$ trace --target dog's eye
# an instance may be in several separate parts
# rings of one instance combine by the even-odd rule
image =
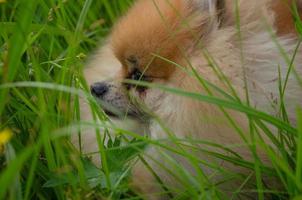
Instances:
[[[129,75],[127,78],[132,80],[139,81],[148,81],[150,82],[151,80],[152,79],[147,76],[143,75],[143,73],[139,71],[139,70],[135,68]],[[133,84],[125,84],[126,87],[129,91],[129,89],[134,87],[140,92],[142,92],[146,90],[146,87]]]
[[[130,79],[139,81],[140,80],[144,80],[146,77],[137,69],[135,69],[131,74]]]

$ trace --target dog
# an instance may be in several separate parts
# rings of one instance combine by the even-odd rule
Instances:
[[[255,0],[251,1],[239,0],[137,0],[125,15],[114,26],[104,45],[93,54],[84,71],[86,80],[91,86],[91,94],[105,106],[104,110],[110,115],[126,115],[135,120],[137,124],[142,124],[151,139],[158,140],[169,138],[172,132],[173,137],[182,139],[189,138],[208,141],[225,146],[243,143],[242,136],[237,133],[232,123],[237,125],[248,138],[249,126],[249,120],[246,115],[238,111],[191,98],[179,94],[179,91],[185,91],[191,94],[200,94],[211,97],[224,98],[226,93],[255,108],[271,115],[278,115],[280,100],[279,81],[285,82],[288,69],[291,62],[291,58],[295,57],[293,64],[295,72],[289,74],[284,100],[290,122],[296,124],[296,107],[302,105],[302,88],[296,76],[302,76],[302,51],[296,48],[299,37],[295,31],[294,21],[292,15],[291,6],[294,2],[301,12],[302,1],[262,0]],[[134,166],[132,174],[132,184],[140,192],[147,195],[147,199],[165,199],[165,195],[151,195],[162,190],[154,176],[141,161]],[[182,188],[158,163],[169,168],[167,158],[159,152],[157,147],[148,147],[145,153],[155,159],[146,159],[153,168],[168,186]],[[253,158],[252,154],[248,148],[240,146],[231,149],[247,159]],[[169,154],[191,172],[195,173],[191,165],[183,158]],[[265,163],[270,163],[264,151],[257,149],[258,156]],[[221,166],[235,171],[240,169],[234,165],[221,162]],[[89,140],[87,147],[91,148],[95,140],[92,136],[84,136],[84,141]],[[216,162],[216,160],[202,154],[198,155],[203,161],[210,162]],[[204,166],[205,174],[209,175],[214,172]],[[234,190],[236,184],[229,184],[228,189]],[[168,88],[177,88],[178,94],[174,92]],[[165,144],[173,146],[170,142]],[[89,115],[84,113],[84,118]],[[162,124],[169,130],[165,129]]]

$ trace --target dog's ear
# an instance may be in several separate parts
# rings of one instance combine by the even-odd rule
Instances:
[[[200,11],[209,13],[212,18],[220,23],[223,21],[225,9],[225,0],[192,0],[193,5],[199,9]]]
[[[196,3],[199,3],[202,8],[209,11],[211,13],[215,13],[220,10],[224,8],[225,2],[225,0],[195,0]]]
[[[298,0],[298,7],[301,12],[302,12],[302,0]]]

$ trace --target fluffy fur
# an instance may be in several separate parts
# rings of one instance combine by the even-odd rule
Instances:
[[[183,97],[154,88],[125,87],[121,80],[126,79],[131,79],[135,70],[140,71],[146,80],[187,91],[208,94],[195,77],[185,72],[193,67],[201,77],[230,93],[230,87],[215,72],[209,61],[209,55],[233,86],[239,96],[244,100],[246,91],[244,79],[245,74],[252,105],[261,110],[275,115],[278,111],[278,67],[280,67],[282,83],[285,79],[289,63],[281,54],[276,44],[271,38],[274,33],[277,41],[283,48],[290,59],[293,55],[297,40],[290,11],[287,4],[283,1],[269,0],[238,0],[240,21],[240,37],[236,22],[235,9],[233,0],[138,0],[128,12],[114,27],[105,46],[96,52],[85,70],[86,79],[93,86],[93,82],[99,82],[109,77],[113,78],[102,83],[110,88],[105,94],[97,97],[111,106],[134,115],[140,120],[140,115],[147,115],[140,105],[132,101],[129,95],[141,101],[145,107],[153,113],[179,138],[189,137],[213,142],[224,145],[237,144],[243,144],[242,139],[234,130],[225,116],[217,106]],[[133,171],[133,184],[142,192],[148,194],[159,191],[153,177],[143,165],[138,163]],[[302,90],[295,77],[291,73],[285,96],[290,120],[295,124],[295,108],[301,104]],[[152,139],[167,138],[167,133],[150,117],[145,125]],[[227,110],[232,119],[244,130],[249,131],[246,116],[235,111]],[[159,167],[155,163],[150,161],[151,165],[167,183],[175,182]],[[155,148],[150,148],[145,152],[165,165],[165,158],[159,154]],[[299,49],[295,63],[295,70],[302,76],[302,55]],[[234,148],[234,150],[248,159],[251,155],[250,151],[245,147]],[[264,162],[269,163],[264,153],[259,150],[259,156]],[[206,162],[214,159],[200,155]],[[228,168],[238,170],[236,167],[221,163]],[[175,158],[185,166],[187,162],[179,158]],[[172,62],[184,67],[185,70],[175,66]],[[210,175],[211,170],[204,169]],[[301,8],[302,1],[297,1]],[[158,198],[151,195],[150,199]],[[161,58],[171,60],[169,62]]]

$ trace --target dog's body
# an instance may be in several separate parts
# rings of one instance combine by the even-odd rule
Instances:
[[[238,0],[240,23],[236,18],[235,1],[231,0],[222,1],[206,0],[138,0],[130,10],[114,28],[105,46],[96,52],[94,57],[85,71],[86,80],[92,84],[92,92],[95,96],[121,111],[137,117],[144,111],[128,97],[128,93],[140,100],[152,113],[156,115],[171,132],[180,138],[189,137],[213,142],[222,145],[239,144],[243,143],[241,136],[235,131],[229,120],[218,106],[177,95],[155,88],[147,88],[120,83],[120,80],[129,79],[148,81],[191,92],[222,97],[217,91],[201,86],[200,81],[192,74],[191,66],[201,78],[232,94],[233,88],[242,101],[246,101],[246,90],[248,90],[250,104],[262,111],[275,115],[279,112],[279,68],[282,83],[285,82],[288,69],[292,57],[296,53],[294,65],[296,74],[302,75],[302,51],[295,52],[297,40],[290,11],[285,2],[273,0]],[[295,110],[298,105],[302,105],[302,89],[293,73],[290,73],[284,98],[290,121],[295,124]],[[133,181],[144,193],[151,193],[158,190],[153,181],[154,177],[139,163],[133,171]],[[161,139],[167,137],[167,133],[154,119],[150,118],[147,125],[151,139]],[[243,132],[248,132],[249,126],[247,117],[236,111],[226,110],[228,114]],[[246,158],[252,157],[249,148],[241,147],[233,149]],[[149,149],[147,152],[163,162],[163,157],[157,155],[155,149]],[[174,182],[163,172],[158,169],[158,173],[166,182]],[[109,77],[117,80],[93,84]],[[264,162],[268,162],[263,152],[259,151],[259,156]],[[285,58],[280,52],[284,51],[289,58]],[[225,79],[233,86],[232,90]],[[141,183],[150,182],[149,186]],[[299,0],[298,7],[302,4]],[[279,49],[278,44],[284,49]],[[207,160],[212,158],[201,158]],[[189,75],[186,71],[191,71]]]

